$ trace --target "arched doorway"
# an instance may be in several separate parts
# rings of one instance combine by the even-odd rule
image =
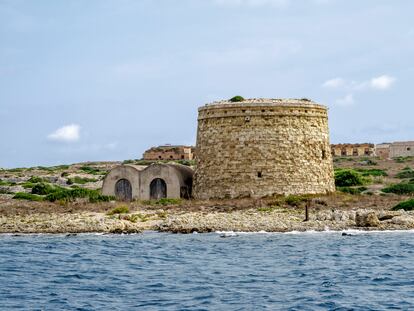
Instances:
[[[132,187],[130,182],[126,179],[121,179],[117,181],[115,187],[115,195],[118,200],[123,201],[131,201],[132,199]]]
[[[164,180],[160,178],[155,178],[150,184],[150,199],[155,199],[166,198],[167,196],[167,186]]]

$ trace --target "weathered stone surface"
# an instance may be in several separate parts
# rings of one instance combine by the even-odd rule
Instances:
[[[261,197],[277,194],[295,194],[328,193],[335,190],[330,149],[326,107],[319,105],[307,100],[281,100],[251,99],[239,103],[219,102],[199,108],[196,155],[197,161],[193,193],[196,198],[204,199],[215,198]]]
[[[357,212],[355,220],[357,228],[358,227],[378,227],[380,224],[380,222],[375,212],[361,213]]]

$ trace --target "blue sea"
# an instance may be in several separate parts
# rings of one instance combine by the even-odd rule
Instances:
[[[289,233],[223,234],[219,233],[186,235],[149,232],[135,235],[101,235],[93,234],[71,235],[0,235],[0,310],[414,310],[414,232],[349,232],[353,235],[344,236],[339,232],[307,233]]]

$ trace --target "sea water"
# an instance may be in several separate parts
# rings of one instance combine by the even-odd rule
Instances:
[[[283,234],[273,233],[241,234],[221,233],[181,235],[150,232],[136,235],[0,235],[0,310],[391,310],[414,310],[414,232],[350,232],[344,237],[341,232]]]

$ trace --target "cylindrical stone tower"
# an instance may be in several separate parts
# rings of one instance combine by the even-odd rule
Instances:
[[[196,167],[193,190],[194,197],[200,199],[219,198],[262,197],[277,194],[321,194],[335,191],[333,168],[329,139],[327,108],[306,99],[247,99],[240,102],[220,101],[199,108],[196,154]]]

